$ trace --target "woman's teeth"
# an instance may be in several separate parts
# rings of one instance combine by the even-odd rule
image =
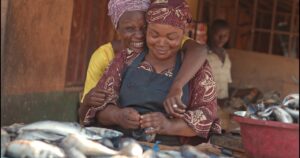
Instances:
[[[145,42],[133,42],[130,44],[134,47],[140,47],[138,48],[143,47],[144,43]]]

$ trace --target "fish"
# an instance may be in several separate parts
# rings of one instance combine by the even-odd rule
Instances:
[[[291,94],[287,96],[283,99],[282,104],[285,106],[290,106],[290,107],[299,109],[299,95],[298,93],[296,94]]]
[[[69,123],[71,122],[62,122],[52,121],[46,120],[48,121],[40,121],[29,124],[22,127],[18,130],[18,133],[21,133],[25,131],[35,131],[39,130],[42,131],[49,132],[61,135],[66,136],[69,134],[76,134],[81,135],[89,139],[94,140],[99,140],[103,138],[103,137],[89,130],[86,130],[80,126],[81,125],[75,122]]]
[[[161,150],[157,152],[156,155],[157,158],[186,158],[184,157],[183,157],[179,151],[167,150]]]
[[[149,149],[144,152],[142,157],[145,158],[156,158],[157,157],[155,152],[151,149]]]
[[[15,123],[9,126],[8,126],[1,127],[2,129],[9,133],[17,133],[17,132],[20,128],[25,126],[25,124],[23,123]]]
[[[61,158],[65,158],[65,154],[63,150],[53,145],[45,143],[41,141],[33,140],[35,141],[25,140],[14,140],[8,144],[6,154],[8,157],[17,158]]]
[[[25,130],[19,134],[16,138],[16,140],[39,140],[50,143],[53,142],[57,142],[62,139],[64,138],[64,136],[49,132],[37,130],[29,131]]]
[[[65,148],[64,150],[67,158],[86,158],[88,157],[81,152],[75,148]]]
[[[119,144],[120,151],[120,155],[123,155],[131,157],[141,157],[143,154],[143,149],[141,145],[135,140],[131,138],[124,138],[120,140],[120,146]]]
[[[115,148],[114,144],[113,143],[110,139],[106,138],[104,138],[99,141],[95,141],[106,146],[106,147],[113,148],[111,149]]]
[[[85,155],[90,156],[97,156],[108,155],[110,156],[119,154],[119,151],[111,149],[99,143],[93,142],[95,141],[90,140],[83,136],[78,134],[69,134],[66,138],[65,137],[59,145],[60,146],[64,148],[74,148],[81,152]]]
[[[14,139],[16,138],[18,134],[17,131],[22,127],[26,125],[22,123],[15,123],[9,126],[5,126],[0,128],[4,130],[10,135],[10,136],[13,140]]]
[[[84,129],[88,131],[90,131],[98,135],[99,135],[104,138],[109,138],[107,139],[121,137],[124,135],[122,132],[118,131],[105,128],[93,127],[85,127]]]
[[[277,121],[278,121],[286,123],[293,123],[293,119],[290,114],[281,108],[279,107],[274,107],[274,113]]]
[[[182,157],[187,158],[209,158],[209,155],[206,154],[200,151],[199,151],[194,147],[190,145],[184,145],[179,148],[181,149],[179,149],[182,155]]]
[[[295,120],[299,119],[299,111],[298,110],[294,110],[290,108],[286,107],[283,109],[290,114]]]
[[[1,127],[1,157],[3,157],[5,153],[7,144],[10,142],[10,137],[8,133],[3,129]]]

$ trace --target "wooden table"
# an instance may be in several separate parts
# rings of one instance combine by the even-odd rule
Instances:
[[[225,145],[225,147],[217,145],[216,145],[209,143],[203,143],[194,147],[196,148],[196,149],[204,153],[217,155],[218,156],[224,155],[222,152],[222,151],[224,148],[230,151],[231,152],[233,157],[240,158],[247,158],[245,153],[244,150],[234,147],[228,148],[228,145]],[[160,150],[172,150],[179,151],[180,147],[181,146],[171,146],[163,145],[159,144],[158,147],[159,145]],[[140,144],[148,146],[152,148],[154,145],[154,143],[145,142],[139,141]],[[222,137],[218,137],[217,139],[222,139]],[[222,142],[224,142],[228,141],[228,139],[224,139],[226,140]],[[216,139],[215,137],[214,139]]]

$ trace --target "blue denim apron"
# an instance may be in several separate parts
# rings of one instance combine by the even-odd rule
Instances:
[[[147,53],[144,52],[139,55],[125,71],[122,77],[122,85],[120,91],[120,95],[119,102],[121,106],[126,107],[131,107],[137,110],[141,114],[145,114],[151,112],[161,112],[166,115],[166,112],[163,106],[163,102],[166,97],[173,82],[180,68],[181,64],[181,53],[178,53],[175,66],[173,70],[173,77],[168,77],[162,74],[159,74],[142,69],[138,68],[140,64],[144,59]],[[178,137],[174,136],[156,136],[156,140],[160,141],[164,144],[175,144],[179,143]],[[184,85],[183,92],[182,100],[187,106],[189,99],[189,92],[188,85]]]

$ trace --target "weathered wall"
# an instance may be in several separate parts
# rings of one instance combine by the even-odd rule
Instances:
[[[65,80],[71,24],[73,8],[73,0],[10,0],[8,6],[6,5],[7,14],[5,35],[6,39],[4,43],[4,52],[1,46],[1,71],[1,81],[3,78],[3,84],[1,84],[1,90],[5,93],[1,93],[1,125],[8,125],[17,122],[27,123],[45,119],[65,121],[76,121],[77,116],[78,96],[78,92],[71,92],[65,91]],[[2,2],[6,0],[1,0],[1,16],[5,12],[2,9]],[[2,34],[2,19],[1,19],[1,36]]]
[[[10,2],[7,18],[6,34],[7,40],[5,44],[5,51],[4,55],[5,61],[4,90],[5,94],[19,94],[35,92],[41,92],[58,91],[64,89],[66,65],[72,15],[73,7],[73,0],[15,0]]]
[[[275,90],[281,93],[282,98],[288,94],[298,92],[299,94],[299,60],[297,59],[284,57],[253,52],[235,49],[228,50],[232,64],[232,71],[233,85],[240,87],[250,87],[252,86],[258,88],[264,92]]]

